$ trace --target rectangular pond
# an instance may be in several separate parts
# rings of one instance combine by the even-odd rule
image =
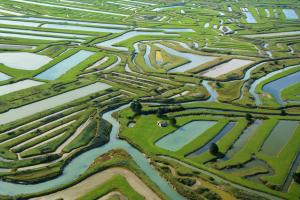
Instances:
[[[212,143],[216,143],[235,126],[236,122],[229,122],[229,123],[225,125],[225,126],[216,136],[203,146],[198,149],[187,156],[190,156],[188,157],[197,156],[207,151],[210,147]]]
[[[144,36],[150,35],[151,36],[179,36],[176,34],[169,34],[162,32],[155,32],[137,31],[130,31],[111,39],[98,43],[95,45],[99,47],[110,48],[122,51],[128,51],[128,48],[126,47],[121,47],[113,46],[116,44],[132,38],[135,37],[143,35]]]
[[[196,32],[192,29],[186,28],[137,28],[134,30],[139,31],[158,31],[171,33],[184,32]]]
[[[181,127],[176,130],[176,131],[169,134],[160,139],[155,143],[158,147],[172,151],[176,151],[180,149],[185,145],[189,143],[195,139],[217,123],[216,121],[193,121],[189,123],[188,123]]]
[[[283,12],[286,18],[289,19],[299,19],[299,18],[296,12],[294,11],[296,10],[290,9],[283,9]]]
[[[43,72],[36,76],[36,78],[47,80],[54,80],[58,78],[62,75],[66,73],[67,71],[71,69],[85,60],[89,57],[95,54],[95,52],[92,52],[84,50],[80,50],[80,51],[76,53],[64,60],[60,62]]]
[[[11,32],[18,33],[33,34],[49,36],[66,37],[82,38],[89,37],[89,35],[76,34],[66,33],[60,33],[45,31],[26,30],[22,29],[8,28],[0,28],[0,31]]]
[[[267,33],[259,34],[245,35],[242,36],[250,38],[267,37],[276,37],[283,36],[296,35],[300,34],[300,31],[291,31],[287,32],[281,32]]]
[[[247,11],[242,12],[246,15],[246,21],[249,23],[257,23],[256,19],[254,17],[251,12]]]
[[[145,5],[152,6],[154,6],[158,4],[146,2],[141,1],[127,0],[121,0],[123,1],[133,3]]]
[[[48,22],[59,23],[64,23],[80,25],[91,26],[111,27],[118,28],[126,28],[130,27],[126,25],[114,24],[110,24],[95,22],[77,21],[73,20],[61,19],[47,18],[29,17],[24,18],[18,17],[19,18],[14,18],[17,19],[27,20],[36,21],[45,22],[50,23]]]
[[[234,143],[226,154],[224,158],[224,160],[227,160],[235,155],[238,151],[244,147],[244,146],[249,140],[253,135],[258,127],[262,124],[262,120],[256,120],[255,122],[247,127],[240,136]]]
[[[8,53],[3,52],[5,53],[0,53],[0,63],[12,68],[26,70],[34,70],[38,69],[44,65],[50,62],[52,59],[47,56],[45,56],[33,53],[23,52],[6,52]]]
[[[35,46],[23,45],[6,44],[0,44],[0,49],[3,49],[16,50],[32,49],[36,48]]]
[[[106,1],[107,4],[111,4],[119,6],[122,8],[127,8],[125,7],[134,8],[138,8],[142,7],[139,5],[134,5],[122,3],[110,1]]]
[[[268,9],[264,9],[266,14],[266,17],[270,17],[270,11]]]
[[[270,134],[263,144],[261,148],[261,152],[268,155],[272,156],[276,156],[287,143],[295,132],[296,129],[299,125],[299,121],[294,121],[280,120],[276,126],[275,126]]]
[[[44,111],[57,107],[75,100],[92,94],[109,88],[112,87],[108,85],[103,83],[98,82],[93,84],[86,86],[61,94],[52,97],[39,101],[19,107],[0,114],[0,125],[12,122]]]
[[[32,27],[36,27],[40,26],[40,23],[33,22],[17,21],[12,20],[0,19],[0,24],[11,25],[26,26]]]
[[[70,30],[82,31],[99,32],[116,33],[120,33],[125,31],[126,30],[120,29],[103,28],[97,27],[90,27],[78,26],[72,25],[54,24],[44,24],[40,27],[45,28],[57,29]]]
[[[231,59],[230,61],[223,63],[212,68],[203,73],[203,76],[214,78],[215,78],[228,73],[232,71],[236,70],[252,63],[254,62],[250,60],[235,59]]]
[[[0,86],[0,96],[3,95],[7,94],[21,90],[36,86],[37,86],[45,83],[41,82],[40,82],[32,80],[23,80],[21,81],[5,85]]]
[[[156,8],[155,7],[152,11],[156,12],[164,10],[173,8],[182,7],[181,5],[169,5],[171,6],[167,6]]]
[[[5,37],[22,38],[27,39],[44,40],[57,41],[70,40],[75,41],[82,42],[85,40],[81,39],[77,39],[63,38],[58,37],[42,36],[26,34],[10,33],[0,32],[0,37]]]

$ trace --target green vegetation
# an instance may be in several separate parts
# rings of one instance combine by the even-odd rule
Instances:
[[[120,192],[126,197],[131,200],[136,200],[134,199],[140,200],[145,199],[135,191],[128,183],[125,178],[119,175],[114,176],[111,180],[106,182],[102,185],[98,186],[97,188],[90,192],[79,198],[80,200],[91,199],[96,199],[112,191],[114,191],[116,190]]]
[[[162,199],[172,199],[170,193],[178,198],[177,193],[189,199],[300,199],[299,175],[300,89],[299,80],[289,80],[278,94],[283,98],[280,103],[273,91],[278,92],[277,85],[267,91],[263,86],[299,71],[300,58],[300,15],[299,2],[295,0],[273,1],[206,1],[192,0],[181,2],[176,1],[142,0],[137,1],[79,0],[66,1],[46,0],[30,0],[24,1],[0,0],[0,179],[0,199],[30,198],[53,193],[59,190],[64,191],[92,176],[108,169],[120,167],[131,171]],[[121,196],[131,199],[144,199],[124,176],[116,175],[82,195],[79,199],[98,199],[112,192],[119,193],[108,197],[116,200]],[[278,123],[284,121],[297,121],[298,125],[294,133],[281,148],[274,141],[274,148],[280,148],[276,156],[265,154],[262,147]],[[191,134],[184,126],[196,121],[214,122],[216,123],[174,151],[159,146],[157,142],[179,130],[181,138],[187,139]],[[59,106],[42,103],[60,94],[67,100],[77,96],[75,92],[93,84],[108,84],[108,89],[89,91],[89,95],[79,97]],[[215,77],[203,75],[213,69],[218,71],[218,67],[232,59],[251,60],[251,64],[240,66],[228,66],[229,72],[220,70]],[[38,67],[39,59],[24,59],[11,53],[48,57],[50,62]],[[49,70],[60,75],[54,80],[47,80],[37,75]],[[21,184],[38,184],[31,195]],[[150,163],[164,180],[149,175]],[[39,184],[49,180],[53,185],[39,190]],[[89,55],[81,60],[80,56],[70,59],[81,50]],[[27,85],[24,81],[41,82],[38,86]],[[278,138],[282,140],[290,129],[286,128]],[[157,44],[163,45],[174,51],[166,51]],[[11,113],[26,114],[22,119]],[[173,140],[177,144],[182,142],[179,136]],[[74,95],[63,96],[72,91]],[[165,185],[165,181],[170,183],[170,188]],[[12,186],[8,187],[6,182],[11,182]],[[117,112],[109,113],[118,108]],[[111,119],[110,114],[117,120]]]

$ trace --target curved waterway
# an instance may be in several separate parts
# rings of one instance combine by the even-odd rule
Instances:
[[[217,93],[209,84],[209,81],[205,80],[204,81],[203,79],[202,84],[206,89],[209,93],[210,94],[210,98],[206,101],[212,102],[210,101],[217,101],[218,94]]]
[[[255,101],[256,105],[260,105],[261,103],[260,97],[258,93],[255,92],[256,87],[261,83],[269,78],[270,78],[275,75],[279,74],[287,70],[289,70],[300,66],[300,65],[294,65],[292,66],[286,67],[286,68],[275,71],[266,75],[261,78],[260,78],[255,81],[254,81],[249,90],[250,94],[255,98]],[[280,94],[282,90],[289,85],[293,84],[291,83],[290,83],[286,86],[286,84],[282,84],[283,87],[279,86],[281,87],[277,88],[273,94],[271,91],[267,91],[265,92],[271,92],[274,96],[276,99],[278,103],[283,103],[282,98],[281,100]],[[275,82],[282,79],[282,80],[286,80],[282,78],[278,78],[280,79],[276,79],[276,80],[266,84],[265,86],[273,82]],[[297,83],[298,79],[293,78],[294,83]],[[294,74],[289,74],[291,75],[287,75],[286,77],[292,75]],[[264,88],[263,89],[264,91]]]
[[[274,96],[278,103],[282,105],[285,103],[283,99],[281,97],[281,92],[286,88],[294,84],[299,83],[300,79],[300,71],[293,73],[276,80],[266,84],[266,85],[263,86],[263,91],[270,93],[273,97]]]
[[[248,82],[252,81],[250,79],[252,71],[266,63],[267,62],[261,62],[263,63],[259,63],[250,68],[246,71],[244,76],[242,80],[244,81],[244,82],[240,90],[240,97],[237,99],[240,100],[243,98],[243,92],[245,87],[249,84],[251,84]]]
[[[149,58],[151,51],[151,46],[150,45],[146,45],[146,50],[144,56],[144,58],[145,62],[148,67],[153,68],[152,64],[151,66],[150,56]]]
[[[80,175],[84,173],[93,162],[96,158],[102,155],[112,149],[121,148],[127,151],[132,157],[138,165],[144,172],[160,189],[164,193],[171,199],[181,200],[186,199],[179,195],[159,174],[149,163],[146,157],[140,152],[125,141],[117,139],[118,137],[120,126],[119,122],[112,117],[112,113],[119,111],[128,107],[130,105],[128,104],[106,113],[101,117],[106,120],[112,124],[112,128],[110,136],[110,142],[105,145],[88,151],[80,155],[71,161],[64,169],[62,175],[54,179],[40,183],[34,184],[26,184],[11,183],[0,180],[0,195],[12,195],[27,194],[41,192],[46,190],[58,188],[62,185],[73,181],[80,177]]]
[[[184,58],[190,61],[190,62],[187,63],[174,68],[168,71],[169,72],[173,73],[176,72],[185,72],[203,64],[210,61],[214,60],[216,57],[209,56],[205,56],[196,54],[181,52],[168,47],[161,44],[155,44],[155,46],[164,50],[169,54],[171,54],[171,55]]]

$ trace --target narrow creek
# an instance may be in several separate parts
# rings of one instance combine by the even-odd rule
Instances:
[[[250,81],[251,81],[250,79],[252,71],[253,71],[257,68],[261,66],[267,62],[263,62],[258,64],[257,64],[247,70],[242,80],[244,81],[244,82],[241,88],[240,93],[240,97],[237,99],[240,100],[245,96],[243,94],[244,88],[248,86],[249,84],[250,86]]]
[[[210,94],[210,98],[206,101],[212,102],[215,101],[217,101],[218,94],[217,93],[209,84],[209,81],[205,80],[204,81],[203,79],[202,84],[209,93]]]
[[[288,176],[287,176],[282,188],[283,192],[287,192],[293,180],[293,176],[296,171],[297,171],[298,167],[300,167],[300,152],[299,152],[295,159],[289,172]]]
[[[155,68],[151,65],[150,58],[150,56],[149,58],[151,51],[151,46],[150,45],[146,45],[146,50],[144,55],[144,59],[147,66],[151,68]]]

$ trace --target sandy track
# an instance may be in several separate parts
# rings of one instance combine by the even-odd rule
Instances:
[[[91,120],[90,117],[88,120],[76,129],[76,130],[71,137],[68,138],[64,143],[59,146],[53,154],[58,154],[62,153],[63,149],[69,144],[78,136],[79,136],[86,127],[90,124]],[[35,169],[45,167],[49,165],[60,161],[70,155],[74,150],[68,153],[64,153],[59,159],[49,163],[44,163],[36,165],[24,167],[18,168],[18,171],[23,171]],[[36,156],[32,156],[35,157],[41,156],[43,155],[38,155]],[[19,158],[20,160],[20,154],[17,154]]]
[[[77,184],[66,189],[55,193],[40,197],[32,198],[35,200],[53,200],[61,198],[65,200],[73,200],[78,198],[91,191],[100,185],[105,183],[116,175],[120,175],[126,178],[127,181],[131,186],[137,192],[143,196],[148,200],[160,200],[157,194],[150,189],[143,181],[132,172],[124,168],[120,168],[116,167],[117,168],[111,168],[104,171],[91,176],[82,181]]]
[[[226,191],[222,187],[222,186],[215,185],[211,183],[208,181],[202,180],[204,179],[197,178],[196,181],[195,185],[193,187],[195,190],[198,186],[202,186],[206,188],[207,188],[216,193],[224,200],[237,200],[233,195]],[[172,175],[175,177],[181,178],[185,176],[179,176],[174,168],[170,166],[168,166],[171,171]],[[190,177],[186,177],[184,178],[188,178]]]
[[[121,200],[128,200],[123,194],[117,191],[113,191],[99,198],[98,200],[109,200],[114,197],[117,197]]]
[[[73,134],[62,144],[56,149],[55,153],[57,154],[61,153],[66,146],[72,142],[75,138],[79,136],[86,127],[90,124],[91,120],[90,117],[86,122],[79,126]]]

